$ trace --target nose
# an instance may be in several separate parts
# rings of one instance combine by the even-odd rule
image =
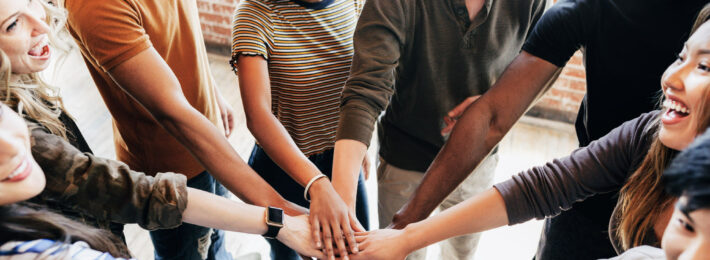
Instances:
[[[38,3],[40,1],[35,1],[35,2],[30,9],[27,14],[28,25],[32,27],[32,36],[36,36],[44,34],[47,34],[50,30],[49,26],[46,21],[46,13],[43,7]]]
[[[7,131],[4,131],[4,129],[0,129],[0,165],[4,165],[13,159],[19,152],[17,142],[17,137],[13,136],[13,134]]]
[[[662,87],[665,92],[668,88],[675,90],[680,90],[684,89],[684,84],[683,80],[688,72],[689,65],[687,61],[680,62],[680,60],[677,64],[673,64],[667,68],[663,75],[662,80]]]

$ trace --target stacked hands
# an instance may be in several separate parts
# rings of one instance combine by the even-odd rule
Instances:
[[[345,260],[372,259],[403,259],[411,252],[417,249],[407,238],[407,224],[419,221],[412,215],[401,211],[394,216],[393,222],[385,229],[366,231],[356,218],[354,200],[346,203],[327,178],[319,178],[313,182],[311,187],[307,191],[312,199],[309,214],[296,217],[285,216],[284,228],[288,232],[280,232],[277,238],[283,243],[300,253],[305,260],[314,257],[321,259],[341,259]],[[477,95],[468,98],[451,110],[444,119],[445,125],[441,132],[441,136],[448,136],[459,118],[471,104],[475,102],[481,95]],[[366,180],[369,176],[369,162],[366,157],[362,164]]]

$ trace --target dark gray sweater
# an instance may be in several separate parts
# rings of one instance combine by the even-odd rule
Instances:
[[[379,127],[380,155],[389,163],[408,170],[425,171],[445,142],[440,132],[445,114],[469,96],[481,94],[487,91],[507,66],[518,54],[530,30],[543,13],[546,0],[488,0],[473,21],[469,20],[464,0],[368,0],[361,14],[354,37],[355,52],[350,77],[343,90],[341,117],[336,139],[353,139],[369,144],[375,121],[382,111],[386,110]]]
[[[510,180],[494,185],[504,199],[510,225],[527,221],[533,218],[541,219],[559,214],[561,211],[569,209],[574,202],[581,201],[596,194],[619,191],[627,179],[638,167],[646,155],[653,140],[659,111],[646,113],[635,119],[626,122],[598,140],[591,143],[587,146],[573,151],[571,155],[560,159],[556,159],[543,166],[535,167],[514,176]],[[619,225],[615,220],[610,218],[610,230]],[[615,246],[619,244],[614,236],[609,236]],[[654,239],[645,239],[651,243],[655,243]]]

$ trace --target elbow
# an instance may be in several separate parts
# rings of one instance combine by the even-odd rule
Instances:
[[[507,120],[501,114],[499,109],[487,102],[482,102],[481,107],[476,110],[482,114],[478,114],[479,118],[483,118],[488,124],[487,136],[486,141],[486,146],[491,148],[495,146],[506,134],[510,127]]]

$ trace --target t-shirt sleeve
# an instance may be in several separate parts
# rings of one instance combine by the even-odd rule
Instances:
[[[90,56],[104,71],[108,71],[152,46],[148,36],[143,28],[138,9],[127,1],[82,1],[82,3],[74,5],[67,4],[68,14],[68,25],[79,44],[83,46],[86,55]]]
[[[589,146],[577,149],[569,156],[554,160],[543,166],[535,167],[514,176],[510,180],[494,185],[504,199],[510,225],[523,222],[533,218],[540,219],[558,214],[563,210],[569,209],[574,202],[580,201],[592,195],[618,190],[640,162],[647,152],[652,139],[653,123],[658,116],[658,112],[644,114],[636,119],[624,123],[599,140],[592,142]]]
[[[269,7],[264,2],[251,1],[247,0],[242,2],[236,10],[233,19],[232,42],[232,64],[236,66],[236,60],[239,55],[256,55],[261,56],[268,60],[269,56],[269,45],[273,31],[272,21],[270,15]]]
[[[594,24],[595,14],[594,6],[589,3],[594,1],[583,1],[567,0],[558,2],[545,13],[536,24],[522,48],[525,51],[535,56],[543,59],[559,67],[564,67],[573,54],[585,44],[585,36],[590,34],[590,30],[589,26]]]

